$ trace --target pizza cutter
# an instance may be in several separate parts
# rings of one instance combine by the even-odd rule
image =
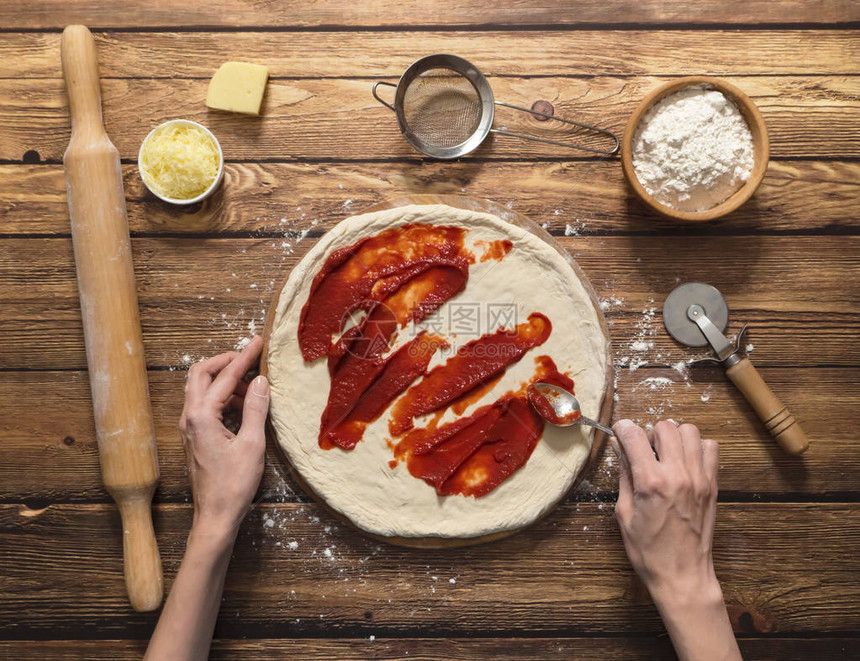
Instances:
[[[713,286],[703,283],[694,282],[680,285],[671,292],[663,305],[663,317],[666,330],[679,343],[692,347],[710,346],[723,366],[728,376],[754,409],[771,435],[786,452],[797,455],[805,451],[809,442],[804,432],[793,416],[772,391],[759,374],[747,356],[741,356],[740,345],[746,325],[738,337],[738,346],[733,345],[723,334],[728,321],[728,307],[722,294]]]

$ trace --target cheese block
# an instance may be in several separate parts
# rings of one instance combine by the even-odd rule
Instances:
[[[237,62],[226,62],[220,66],[211,80],[207,91],[206,104],[209,108],[253,115],[259,115],[263,96],[268,78],[268,70],[265,66],[251,63]]]

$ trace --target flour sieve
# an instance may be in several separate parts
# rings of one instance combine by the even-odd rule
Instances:
[[[619,149],[619,140],[611,131],[495,100],[492,90],[484,74],[465,59],[449,54],[436,54],[421,58],[408,67],[397,84],[379,81],[373,85],[372,92],[375,99],[395,112],[400,130],[411,145],[428,156],[441,159],[454,159],[469,153],[478,147],[491,132],[498,134],[606,155],[614,155]],[[608,137],[615,145],[610,149],[601,149],[493,128],[495,106],[503,106],[548,120],[554,120]],[[379,97],[378,86],[396,87],[393,105]]]

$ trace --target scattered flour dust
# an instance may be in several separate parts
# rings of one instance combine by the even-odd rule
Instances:
[[[651,391],[664,390],[669,386],[671,386],[674,382],[673,380],[665,377],[648,377],[641,381],[640,380],[640,385],[647,385]]]
[[[301,206],[296,206],[294,212],[271,220],[259,217],[254,220],[262,227],[261,232],[275,232],[278,237],[255,242],[251,247],[237,248],[236,271],[230,272],[230,286],[224,288],[224,294],[211,309],[214,315],[211,319],[216,348],[219,344],[217,331],[227,331],[229,345],[235,350],[242,350],[264,326],[267,312],[276,288],[282,281],[290,261],[294,261],[296,252],[300,245],[320,223],[318,219],[308,219]],[[230,312],[225,301],[241,299],[241,305]],[[188,365],[204,357],[191,356],[189,361],[182,355],[182,363]],[[198,300],[217,301],[215,296],[197,295]],[[208,338],[207,344],[213,345],[212,338]],[[259,264],[264,264],[264,270],[260,270]],[[210,356],[218,351],[207,352]],[[240,294],[243,290],[250,295]]]
[[[456,562],[444,555],[426,559],[433,564],[414,565],[408,552],[380,544],[335,521],[315,504],[302,501],[302,496],[291,488],[279,459],[269,456],[266,462],[262,502],[255,505],[242,527],[245,545],[262,557],[279,558],[290,562],[290,572],[303,572],[301,581],[292,576],[282,582],[284,586],[302,584],[302,588],[284,588],[283,599],[299,602],[318,603],[319,599],[337,599],[362,610],[372,609],[374,604],[392,604],[393,594],[383,599],[375,596],[378,592],[370,584],[381,572],[390,570],[392,554],[403,553],[403,565],[408,567],[395,583],[402,583],[418,598],[448,599],[450,590],[463,578]],[[324,619],[326,614],[312,615]]]
[[[185,353],[177,357],[177,364],[169,365],[168,370],[172,372],[190,368],[193,364],[204,359],[203,356],[194,355],[190,353]]]
[[[599,299],[601,310],[604,312],[609,312],[615,308],[618,308],[622,306],[624,302],[624,298],[619,298],[615,296],[609,296],[611,297],[603,298]]]
[[[576,218],[571,225],[571,223],[566,223],[565,228],[565,236],[581,236],[585,234],[585,230],[588,224],[585,220]]]
[[[676,349],[666,336],[659,308],[654,298],[646,300],[646,305],[635,313],[630,335],[622,340],[615,334],[613,345],[615,349],[613,360],[615,375],[615,388],[614,401],[619,403],[618,384],[622,378],[629,384],[625,397],[623,414],[639,424],[651,424],[657,420],[676,413],[676,401],[689,398],[686,389],[693,388],[688,365],[705,356],[691,356],[679,344]],[[600,306],[607,318],[607,323],[612,326],[616,315],[631,312],[624,309],[625,300],[612,294],[599,299]],[[707,385],[706,392],[700,395],[702,403],[709,401],[711,385]]]

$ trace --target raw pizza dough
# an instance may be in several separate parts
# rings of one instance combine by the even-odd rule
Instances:
[[[592,300],[568,262],[557,251],[530,232],[492,215],[440,205],[413,205],[347,218],[325,235],[294,268],[279,297],[269,343],[268,374],[271,384],[271,418],[278,442],[307,485],[330,506],[364,530],[382,536],[417,537],[473,537],[521,528],[542,516],[566,494],[589,455],[593,432],[587,427],[559,428],[546,424],[543,435],[527,463],[484,497],[438,496],[433,487],[409,473],[405,462],[389,468],[393,455],[388,443],[388,412],[366,428],[363,440],[351,451],[319,449],[318,440],[320,417],[328,401],[329,375],[324,358],[305,364],[296,338],[301,311],[308,298],[312,279],[332,251],[353,244],[360,239],[405,223],[455,225],[468,228],[464,245],[479,257],[484,251],[481,242],[510,239],[514,247],[503,260],[478,261],[470,267],[466,288],[440,308],[441,317],[433,316],[418,326],[419,330],[437,318],[447,319],[448,307],[466,303],[515,305],[518,323],[523,323],[531,312],[541,312],[551,319],[553,329],[548,341],[526,353],[484,397],[464,411],[464,416],[528,381],[535,374],[535,356],[547,354],[575,381],[575,391],[585,416],[597,419],[607,379],[606,358],[607,344]],[[403,330],[391,348],[393,352],[413,335]],[[437,354],[428,369],[445,361]],[[480,334],[497,330],[481,326]],[[455,418],[449,410],[442,422]]]

